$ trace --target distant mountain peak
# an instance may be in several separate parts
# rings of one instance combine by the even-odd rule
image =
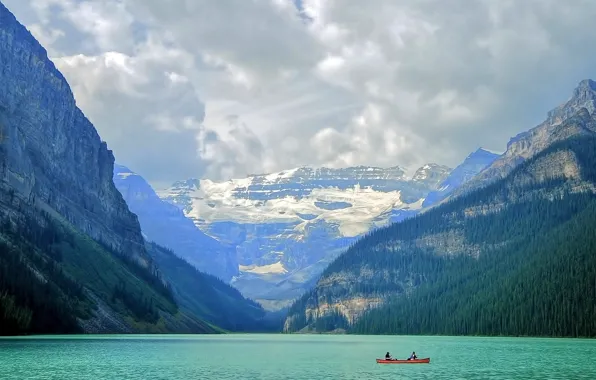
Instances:
[[[189,179],[177,181],[172,184],[172,188],[186,189],[191,190],[197,190],[200,188],[200,184],[201,180],[196,178],[189,178]]]
[[[471,156],[473,155],[484,154],[501,155],[505,152],[503,151],[498,151],[490,149],[483,147],[479,147],[476,151],[471,154],[469,155]]]
[[[413,181],[432,181],[436,180],[437,184],[446,178],[453,169],[452,168],[434,163],[428,163],[416,170],[412,178]]]
[[[591,115],[596,111],[596,82],[590,79],[583,79],[573,91],[572,96],[563,104],[548,112],[547,117],[547,123],[553,125],[558,124],[574,115],[584,107]]]
[[[591,79],[585,79],[581,81],[580,81],[574,92],[574,94],[578,94],[583,91],[596,91],[596,81],[595,81]]]

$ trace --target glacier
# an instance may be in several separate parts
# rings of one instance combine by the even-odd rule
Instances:
[[[417,214],[422,209],[426,194],[437,189],[453,170],[449,167],[428,163],[408,178],[406,169],[398,166],[387,168],[361,166],[338,169],[303,167],[273,173],[254,175],[220,182],[207,179],[190,179],[176,182],[169,188],[157,192],[162,199],[178,207],[200,230],[223,244],[235,247],[239,273],[230,280],[243,294],[260,302],[264,307],[274,310],[286,306],[305,291],[329,263],[357,239],[372,230]]]

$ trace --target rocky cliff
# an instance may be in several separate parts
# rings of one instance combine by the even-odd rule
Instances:
[[[147,250],[136,215],[131,212],[112,181],[114,157],[90,122],[76,105],[73,95],[66,81],[48,58],[45,50],[0,2],[0,179],[0,310],[0,334],[62,333],[77,332],[204,332],[217,330],[196,317],[180,313],[170,287],[165,281]]]
[[[578,84],[569,100],[548,112],[546,120],[539,125],[514,137],[509,141],[506,151],[488,167],[463,186],[452,193],[451,197],[455,197],[487,185],[499,179],[503,178],[519,164],[556,142],[569,136],[553,133],[560,124],[574,115],[580,110],[584,109],[589,117],[596,109],[596,82],[590,79],[585,79]]]
[[[65,79],[48,58],[45,50],[2,4],[0,4],[0,83],[2,87],[0,94],[0,187],[4,198],[0,209],[4,216],[17,217],[19,211],[32,210],[31,206],[59,215],[83,232],[146,267],[151,267],[150,259],[146,252],[137,217],[130,211],[112,181],[114,158],[112,153],[102,141],[93,126],[76,105],[73,95]]]

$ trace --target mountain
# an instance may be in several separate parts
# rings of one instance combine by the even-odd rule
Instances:
[[[482,187],[504,177],[512,171],[517,165],[541,151],[548,146],[567,137],[566,134],[554,133],[559,124],[582,109],[586,109],[591,115],[596,108],[596,82],[590,79],[580,81],[569,100],[549,112],[545,121],[537,126],[512,138],[508,143],[506,151],[489,166],[471,180],[452,193],[451,197],[455,197]]]
[[[143,332],[214,333],[229,329],[258,329],[264,312],[259,306],[243,298],[238,291],[216,279],[201,273],[169,251],[145,241],[136,215],[132,213],[112,181],[114,157],[93,126],[76,105],[73,95],[65,79],[48,58],[45,50],[0,2],[0,80],[3,90],[0,94],[0,335],[63,333],[120,333]]]
[[[143,232],[147,240],[152,241],[175,252],[179,256],[203,272],[211,274],[227,282],[234,276],[238,275],[238,264],[236,258],[235,248],[226,246],[199,230],[190,219],[186,218],[183,212],[177,207],[160,199],[150,185],[140,176],[124,166],[114,165],[113,181],[123,197],[131,211],[137,215]]]
[[[265,175],[252,175],[245,178],[219,182],[191,179],[175,183],[172,187],[159,193],[161,198],[180,208],[203,232],[223,243],[236,247],[240,273],[230,282],[245,295],[260,302],[267,308],[274,310],[284,307],[310,287],[320,272],[351,243],[371,230],[416,214],[421,209],[425,196],[431,191],[436,190],[451,172],[451,168],[430,163],[417,170],[410,178],[401,167],[381,168],[364,166],[338,169],[304,167]]]
[[[426,197],[422,205],[425,208],[431,206],[440,202],[449,196],[454,191],[459,188],[464,184],[473,179],[476,175],[489,166],[501,155],[479,147],[479,149],[467,156],[463,162],[455,168],[443,182],[439,185],[439,189],[435,191],[431,191]]]
[[[373,232],[354,244],[325,270],[314,288],[291,306],[284,327],[286,331],[346,329],[355,333],[525,335],[596,336],[595,311],[596,256],[594,235],[596,199],[596,121],[587,108],[578,108],[575,113],[566,113],[548,128],[548,136],[541,136],[541,144],[533,141],[535,151],[490,184],[452,198],[418,216]],[[576,90],[569,104],[581,104],[577,97],[582,91]]]

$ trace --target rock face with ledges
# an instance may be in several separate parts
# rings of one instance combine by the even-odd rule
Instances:
[[[102,141],[91,123],[76,105],[73,95],[66,80],[49,59],[45,50],[5,7],[0,3],[0,133],[0,186],[5,197],[0,208],[2,213],[16,218],[19,212],[27,209],[26,205],[33,205],[64,218],[86,234],[146,267],[152,265],[145,249],[137,217],[129,209],[112,182],[114,158],[112,153]]]

